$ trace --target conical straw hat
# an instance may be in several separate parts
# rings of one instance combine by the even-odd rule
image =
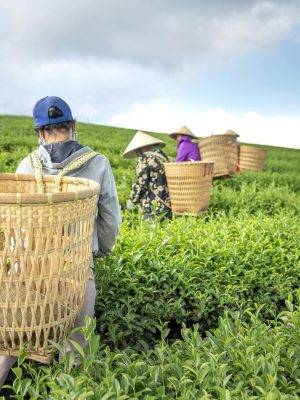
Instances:
[[[137,150],[150,145],[160,145],[158,146],[163,147],[167,144],[166,143],[159,139],[153,137],[143,132],[139,131],[137,131],[135,135],[131,141],[122,155],[125,158],[133,158],[137,156],[136,151]]]
[[[224,134],[230,135],[238,137],[241,136],[235,132],[231,130],[227,130]]]
[[[184,126],[181,127],[174,132],[168,135],[171,137],[171,138],[176,140],[176,136],[179,134],[189,136],[195,138],[197,138],[190,130],[189,128],[184,125]]]

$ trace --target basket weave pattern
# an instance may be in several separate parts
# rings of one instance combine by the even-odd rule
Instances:
[[[202,138],[198,141],[202,161],[215,161],[214,172],[214,177],[229,176],[234,175],[236,171],[236,167],[238,160],[237,140],[235,136],[227,134],[221,135],[214,135]]]
[[[214,162],[204,162],[201,161],[197,162],[167,163],[164,163],[165,171],[170,195],[171,207],[173,214],[184,215],[189,215],[196,216],[206,212],[209,206],[210,196],[211,192]]]
[[[260,171],[263,169],[265,160],[267,154],[265,150],[253,146],[241,145],[240,146],[239,157],[239,161],[240,171]]]
[[[95,182],[85,179],[67,177],[62,179],[62,193],[52,193],[56,177],[44,176],[45,194],[36,194],[37,186],[34,176],[25,174],[0,174],[0,354],[17,355],[19,347],[27,343],[28,357],[43,362],[50,362],[53,347],[47,343],[49,339],[62,344],[71,329],[83,303],[92,251],[92,239],[95,217],[96,203],[99,192],[99,185]]]

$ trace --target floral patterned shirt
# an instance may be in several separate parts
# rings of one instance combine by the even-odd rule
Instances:
[[[167,156],[159,149],[143,153],[138,157],[138,161],[136,169],[137,177],[136,181],[133,183],[130,196],[130,200],[135,204],[138,204],[141,210],[145,214],[159,213],[162,212],[169,211],[170,205],[169,193],[164,169],[163,162],[168,160]]]

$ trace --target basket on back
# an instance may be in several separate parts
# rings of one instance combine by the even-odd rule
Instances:
[[[208,210],[210,198],[214,166],[214,162],[209,162],[197,161],[195,162],[164,163],[164,166],[170,195],[171,207],[173,214],[182,215],[189,215],[196,216],[206,212]]]
[[[265,150],[257,147],[245,145],[240,145],[239,154],[239,163],[240,171],[261,171],[263,168],[267,153]]]
[[[208,161],[213,160],[215,161],[214,172],[214,177],[231,176],[235,174],[238,160],[237,145],[237,136],[230,134],[223,134],[221,135],[214,135],[206,137],[199,139],[198,143],[202,161]]]
[[[43,179],[45,194],[38,194],[35,176],[27,174],[0,174],[0,354],[18,355],[19,347],[27,343],[28,357],[43,362],[50,362],[53,347],[48,343],[49,339],[57,343],[63,343],[73,326],[75,320],[83,304],[92,251],[92,238],[99,187],[98,183],[86,179],[67,177],[61,179],[62,192],[55,193],[55,177],[44,175]]]

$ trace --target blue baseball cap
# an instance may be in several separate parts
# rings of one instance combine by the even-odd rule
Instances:
[[[47,96],[47,97],[40,99],[35,105],[33,109],[33,117],[35,124],[35,129],[46,125],[56,124],[57,123],[71,121],[73,120],[71,109],[65,101],[59,97],[53,96]]]

